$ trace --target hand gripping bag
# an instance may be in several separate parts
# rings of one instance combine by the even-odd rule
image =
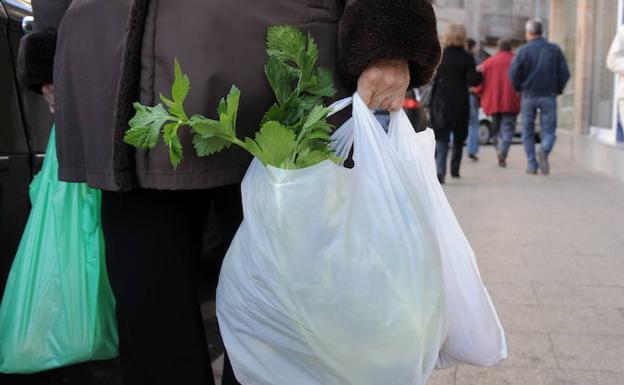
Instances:
[[[424,182],[410,167],[360,98],[356,94],[353,99],[353,117],[334,134],[336,152],[344,158],[354,143],[354,169],[346,169],[327,161],[302,170],[283,170],[264,166],[255,160],[246,174],[242,187],[245,218],[224,260],[217,293],[217,311],[222,335],[238,380],[244,385],[424,385],[436,364],[440,366],[440,352],[447,338],[447,311],[443,265],[436,227],[429,208],[419,194]]]
[[[105,270],[104,247],[100,222],[100,191],[89,188],[86,184],[60,182],[57,176],[58,164],[53,130],[51,134],[42,170],[35,178],[30,189],[32,209],[9,275],[0,307],[0,372],[11,373],[28,373],[46,370],[89,360],[117,357],[117,333],[115,315],[115,302]]]

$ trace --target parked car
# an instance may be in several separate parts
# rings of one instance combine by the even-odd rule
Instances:
[[[428,111],[424,106],[422,94],[419,89],[416,88],[408,90],[403,107],[416,132],[426,130],[429,119]]]
[[[16,64],[19,41],[25,31],[32,27],[32,11],[30,0],[0,0],[0,182],[0,295],[3,293],[6,279],[30,210],[28,188],[34,174],[40,169],[48,139],[52,122],[52,117],[49,112],[47,104],[41,96],[22,87],[16,79]]]

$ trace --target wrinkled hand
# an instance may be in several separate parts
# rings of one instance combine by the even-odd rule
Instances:
[[[54,115],[55,109],[54,92],[54,88],[53,84],[45,84],[47,85],[43,85],[41,90],[44,97],[48,103],[50,112]]]
[[[377,108],[392,111],[398,110],[402,108],[406,92],[410,82],[410,76],[408,64],[407,60],[385,60],[372,65],[365,69],[360,76],[358,80],[357,92],[370,109]]]

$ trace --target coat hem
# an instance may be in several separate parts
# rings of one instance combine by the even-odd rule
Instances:
[[[215,188],[240,183],[244,176],[249,165],[249,161],[238,165],[220,169],[182,174],[179,173],[161,174],[153,173],[137,172],[138,188],[162,190],[201,190]],[[111,173],[108,174],[90,171],[80,167],[63,166],[59,166],[58,176],[60,181],[71,183],[85,183],[92,188],[113,192],[124,191],[115,182],[115,176]]]

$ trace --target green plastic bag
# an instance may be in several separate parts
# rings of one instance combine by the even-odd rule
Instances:
[[[0,372],[11,373],[32,373],[90,360],[114,358],[117,354],[118,341],[115,314],[115,302],[105,269],[103,236],[100,223],[101,191],[89,188],[86,184],[60,182],[57,176],[58,164],[53,128],[42,170],[35,178],[29,190],[32,208],[27,225],[10,272],[0,308]]]

